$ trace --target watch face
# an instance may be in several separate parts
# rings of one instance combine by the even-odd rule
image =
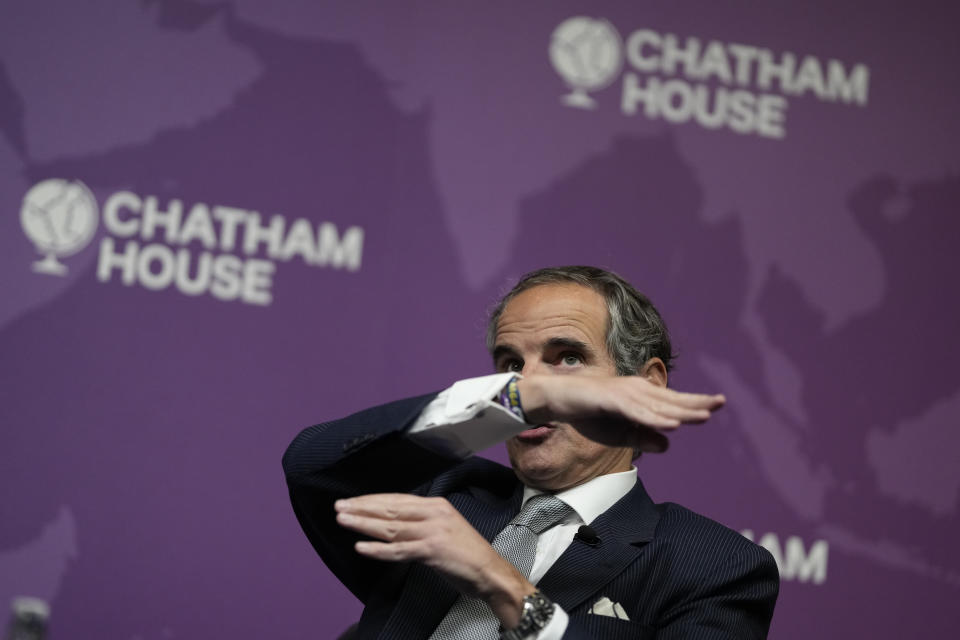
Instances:
[[[540,631],[549,623],[554,611],[554,604],[540,592],[536,591],[524,598],[523,607],[520,622],[516,628],[503,633],[502,637],[508,640],[520,640]]]
[[[529,601],[525,602],[525,611],[529,608],[530,614],[534,622],[541,628],[546,625],[552,615],[553,608],[551,602],[544,597],[538,591],[529,597]]]

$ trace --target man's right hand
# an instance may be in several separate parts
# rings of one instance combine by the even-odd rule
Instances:
[[[569,423],[587,438],[608,446],[629,446],[644,452],[663,452],[669,444],[665,433],[672,431],[684,424],[702,423],[725,404],[725,396],[678,392],[639,376],[532,375],[519,380],[517,384],[527,422],[531,424]]]

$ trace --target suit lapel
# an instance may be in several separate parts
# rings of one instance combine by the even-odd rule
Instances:
[[[523,485],[517,482],[516,487],[509,500],[498,499],[490,494],[475,491],[468,494],[454,494],[449,497],[450,502],[481,535],[490,542],[511,520],[520,510],[523,492]]]
[[[589,597],[598,593],[604,586],[636,560],[641,553],[643,545],[652,539],[659,517],[658,511],[639,480],[629,493],[598,517],[590,524],[600,541],[596,546],[590,546],[575,539],[539,582],[537,586],[568,613]]]

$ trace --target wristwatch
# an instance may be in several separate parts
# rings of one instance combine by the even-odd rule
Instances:
[[[554,603],[538,590],[524,598],[520,621],[515,628],[507,630],[501,630],[500,635],[501,640],[524,640],[538,633],[547,626],[554,613]]]

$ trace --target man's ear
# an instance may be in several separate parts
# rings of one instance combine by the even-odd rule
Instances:
[[[668,377],[666,367],[662,360],[658,357],[652,357],[642,365],[638,374],[657,386],[666,387]]]

